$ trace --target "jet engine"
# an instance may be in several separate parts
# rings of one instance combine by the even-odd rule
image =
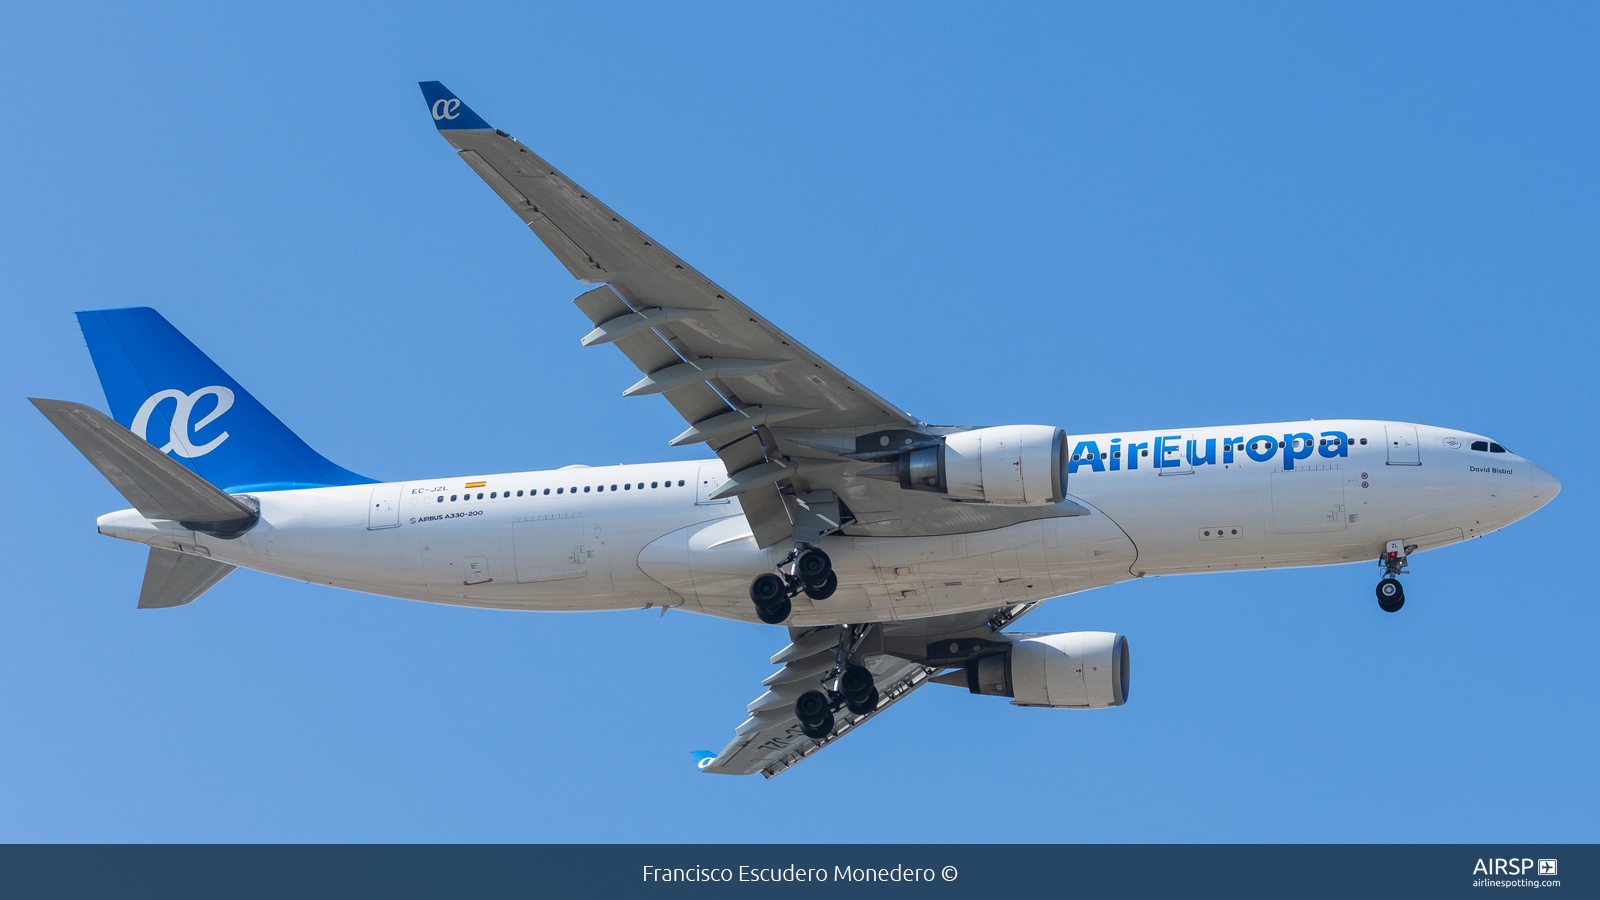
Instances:
[[[1119,634],[1094,631],[1020,636],[1003,653],[981,657],[965,665],[966,682],[971,693],[1013,697],[1013,705],[1076,709],[1118,707],[1127,701],[1129,689],[1129,654],[1127,638]]]
[[[964,500],[1003,505],[1043,505],[1062,501],[1066,446],[1064,431],[1057,427],[1036,425],[1017,425],[982,428],[947,435],[934,442],[902,450],[893,461],[858,473],[863,477],[898,482],[903,489],[934,492]]]

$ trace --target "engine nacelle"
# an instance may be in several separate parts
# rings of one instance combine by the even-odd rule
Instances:
[[[1127,638],[1119,634],[1094,631],[1030,635],[1016,639],[1004,653],[983,657],[966,666],[967,685],[972,693],[1013,697],[1013,705],[1040,707],[1083,709],[1121,706],[1127,701],[1129,689],[1129,654]]]
[[[947,435],[935,445],[906,450],[892,463],[859,473],[864,477],[898,481],[903,489],[934,492],[965,500],[1004,505],[1043,505],[1062,501],[1066,446],[1064,431],[1057,427],[1036,425],[1015,425],[983,428]]]

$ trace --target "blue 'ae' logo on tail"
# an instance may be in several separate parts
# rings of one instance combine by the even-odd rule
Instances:
[[[234,402],[234,393],[230,388],[214,384],[188,394],[176,389],[163,390],[151,395],[141,405],[130,426],[132,432],[155,445],[147,433],[150,417],[162,401],[172,398],[176,403],[176,408],[170,420],[168,442],[159,448],[164,453],[170,452],[186,458],[195,458],[212,452],[230,436],[224,431],[206,443],[196,446],[190,440],[191,431],[196,434],[231,408]],[[197,401],[207,394],[216,398],[215,407],[191,427],[190,419]]]
[[[713,752],[701,750],[703,751],[692,751],[692,755],[696,762],[696,769],[703,770],[708,767],[711,763],[715,761],[717,754]]]
[[[79,312],[78,319],[115,420],[220,489],[230,492],[263,491],[374,483],[373,480],[341,468],[317,453],[158,313],[147,307]]]

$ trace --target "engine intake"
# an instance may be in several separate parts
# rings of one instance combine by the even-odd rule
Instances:
[[[965,666],[966,683],[971,693],[1013,697],[1013,705],[1022,706],[1081,709],[1115,707],[1126,703],[1129,691],[1129,654],[1127,638],[1119,634],[1104,632],[1077,632],[1031,635],[1017,639],[1004,653],[981,657]]]
[[[1050,426],[1017,425],[983,428],[947,435],[934,444],[903,450],[893,462],[860,472],[860,476],[898,482],[903,489],[934,492],[960,499],[1003,505],[1042,505],[1063,500],[1066,445],[1064,430]]]

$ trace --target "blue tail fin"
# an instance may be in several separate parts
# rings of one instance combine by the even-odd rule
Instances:
[[[314,451],[157,312],[147,307],[78,312],[77,316],[115,420],[225,491],[276,490],[374,482],[336,465]]]

